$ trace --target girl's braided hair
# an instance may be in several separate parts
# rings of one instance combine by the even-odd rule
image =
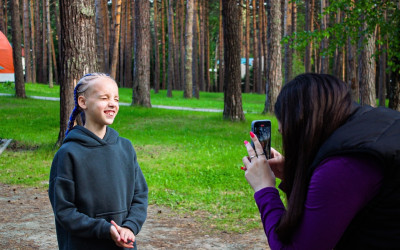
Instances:
[[[74,105],[75,105],[73,110],[71,113],[68,123],[67,129],[65,133],[65,136],[67,136],[74,126],[76,118],[80,113],[83,126],[85,123],[85,114],[80,106],[79,107],[78,101],[78,97],[84,94],[84,93],[89,87],[89,83],[101,77],[107,77],[113,80],[114,81],[109,74],[103,73],[99,73],[95,72],[97,73],[90,73],[83,76],[75,87],[74,90]]]

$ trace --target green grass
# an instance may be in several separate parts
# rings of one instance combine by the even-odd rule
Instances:
[[[272,116],[266,116],[259,114],[246,114],[246,122],[233,123],[222,119],[222,113],[215,113],[167,110],[154,108],[128,107],[121,106],[120,111],[112,127],[116,129],[122,136],[131,140],[138,154],[138,160],[149,186],[149,203],[168,206],[178,211],[190,214],[212,228],[241,232],[260,227],[259,214],[253,198],[253,192],[244,177],[244,172],[240,170],[242,157],[247,154],[242,141],[248,140],[251,121],[257,119],[272,119],[272,146],[281,150],[281,138],[277,130],[277,120]],[[13,97],[0,97],[0,138],[13,138],[13,143],[0,157],[0,182],[5,183],[46,188],[52,159],[56,151],[53,147],[59,133],[59,102],[30,99],[17,99]],[[185,100],[178,92],[174,92],[173,102],[192,107],[197,104],[202,107],[215,108],[223,105],[223,93],[201,93],[201,100]],[[40,88],[47,88],[47,85],[27,84],[27,95],[52,95],[51,91],[42,94]],[[162,94],[152,95],[152,104],[173,105]],[[261,111],[265,100],[257,96],[250,105]],[[129,90],[122,89],[121,96],[129,95]],[[244,100],[252,98],[249,94]]]

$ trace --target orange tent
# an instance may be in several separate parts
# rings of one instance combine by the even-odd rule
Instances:
[[[0,31],[0,82],[5,82],[10,81],[14,82],[14,68],[13,61],[12,48],[6,36]]]

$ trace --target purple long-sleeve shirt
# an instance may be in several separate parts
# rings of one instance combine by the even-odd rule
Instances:
[[[378,192],[383,180],[383,174],[376,161],[370,158],[363,158],[352,156],[337,156],[325,159],[315,170],[311,178],[305,203],[305,208],[303,217],[298,228],[295,232],[292,240],[289,245],[284,245],[279,241],[275,231],[276,226],[285,210],[277,189],[272,187],[268,187],[258,191],[254,196],[260,212],[263,225],[271,249],[319,249],[331,249],[335,247],[351,221],[354,217]]]

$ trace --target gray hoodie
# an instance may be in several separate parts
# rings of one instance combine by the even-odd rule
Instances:
[[[54,212],[59,249],[119,249],[112,240],[110,234],[111,220],[115,221],[119,226],[130,228],[136,236],[141,228],[147,216],[148,195],[148,188],[142,172],[138,164],[135,151],[130,141],[119,136],[116,131],[108,127],[105,135],[102,140],[92,132],[81,126],[75,126],[64,140],[63,144],[54,157],[50,173],[49,188],[49,197]]]

